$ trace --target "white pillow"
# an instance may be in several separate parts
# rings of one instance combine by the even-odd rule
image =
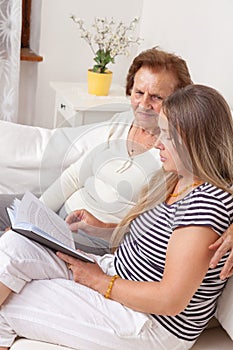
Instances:
[[[0,193],[22,193],[27,185],[30,191],[32,189],[38,190],[39,175],[37,171],[40,168],[41,156],[46,145],[53,132],[52,130],[42,129],[34,127],[17,124],[4,121],[0,121],[0,170],[1,176],[0,189]]]
[[[230,277],[224,290],[218,301],[218,304],[216,312],[216,317],[222,326],[226,331],[233,341],[233,276],[231,277]]]
[[[14,194],[27,192],[27,190],[37,194],[42,192],[59,176],[64,169],[77,160],[80,155],[78,143],[79,139],[90,126],[87,125],[74,128],[67,128],[49,129],[12,123],[4,121],[0,121],[0,172],[1,176],[0,187],[0,193],[5,194],[14,193]]]

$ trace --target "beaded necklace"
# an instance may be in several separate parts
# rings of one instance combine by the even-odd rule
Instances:
[[[175,193],[172,193],[168,196],[171,197],[177,197],[184,193],[187,189],[194,187],[195,187],[201,184],[201,182],[195,182],[191,184],[186,186],[184,189],[179,192]]]

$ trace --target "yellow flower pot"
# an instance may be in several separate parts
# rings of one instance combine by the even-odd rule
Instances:
[[[112,80],[112,72],[108,70],[104,73],[99,73],[93,72],[90,68],[88,71],[88,93],[99,96],[107,96],[109,92]]]

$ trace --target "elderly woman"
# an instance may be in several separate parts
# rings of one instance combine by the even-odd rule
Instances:
[[[158,132],[158,116],[163,100],[177,89],[192,83],[188,69],[184,60],[175,55],[153,48],[140,53],[133,61],[128,72],[126,86],[126,93],[131,99],[131,111],[116,115],[106,126],[104,130],[100,129],[98,134],[102,134],[98,143],[90,135],[89,148],[77,162],[64,172],[61,176],[41,197],[45,204],[65,218],[70,212],[79,209],[84,209],[90,212],[97,220],[93,226],[85,224],[85,211],[75,212],[67,219],[69,223],[77,222],[70,227],[75,231],[80,230],[75,236],[76,245],[87,252],[102,254],[109,251],[109,240],[111,236],[112,230],[135,204],[142,186],[150,180],[151,176],[161,165],[158,155],[158,151],[153,148]],[[83,138],[83,142],[87,142],[88,134]],[[106,230],[100,230],[103,225]],[[103,127],[99,125],[96,130]],[[82,233],[81,229],[87,233]]]

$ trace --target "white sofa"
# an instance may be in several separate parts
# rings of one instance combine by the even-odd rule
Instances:
[[[0,185],[0,194],[12,194],[23,193],[27,190],[37,193],[41,193],[66,167],[77,159],[81,151],[78,146],[80,138],[90,140],[92,133],[96,133],[95,125],[86,126],[75,128],[63,128],[51,130],[36,127],[19,125],[6,122],[0,121],[0,172],[1,176]],[[228,282],[226,287],[219,301],[216,316],[211,322],[209,328],[205,330],[191,350],[233,350],[233,276]],[[17,339],[11,347],[12,350],[68,350],[68,348],[62,346],[24,339]],[[97,130],[98,135],[102,136],[100,130]]]

